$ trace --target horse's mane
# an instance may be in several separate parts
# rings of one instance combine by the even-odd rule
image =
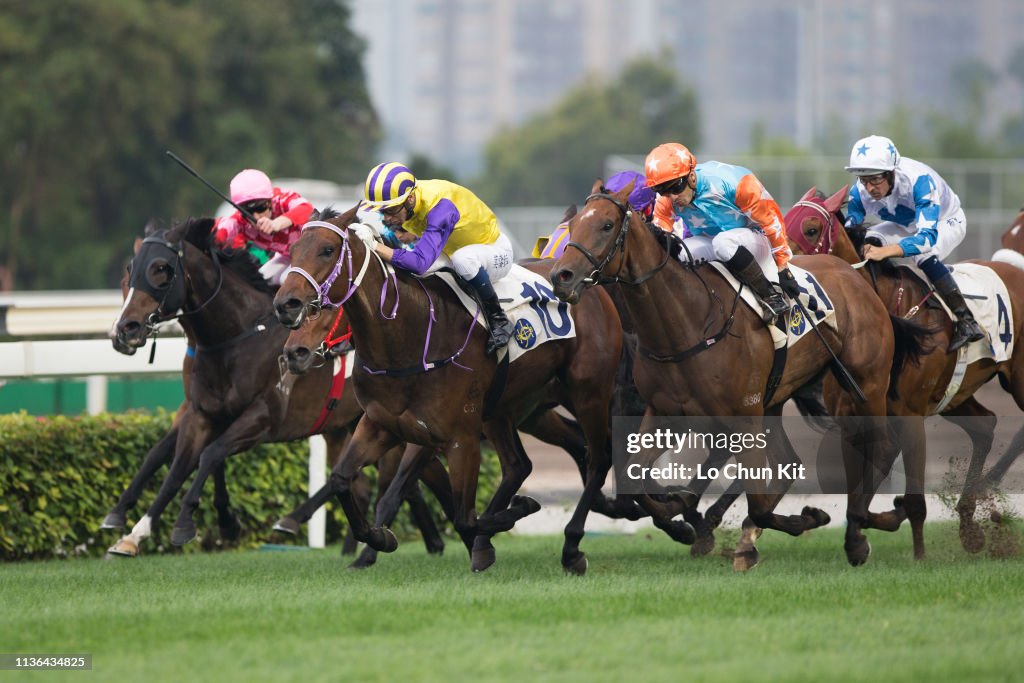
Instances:
[[[201,218],[189,218],[166,231],[166,239],[172,242],[180,240],[189,242],[208,255],[216,253],[221,264],[233,272],[252,288],[264,293],[272,294],[276,292],[276,288],[267,282],[260,271],[261,264],[247,249],[215,248],[213,228],[216,222],[213,218],[203,217]]]

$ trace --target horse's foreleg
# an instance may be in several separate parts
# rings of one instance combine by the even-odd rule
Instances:
[[[197,466],[199,454],[212,437],[212,425],[197,413],[190,411],[180,423],[178,436],[176,441],[174,458],[157,494],[146,513],[135,525],[132,530],[107,551],[112,555],[133,556],[137,555],[142,541],[151,535],[153,527],[166,507],[182,487],[187,477]]]
[[[301,529],[301,525],[308,521],[312,516],[334,493],[328,482],[289,513],[277,521],[273,526],[273,530],[291,535],[297,535]],[[323,433],[327,448],[328,462],[332,464],[332,469],[340,459],[343,450],[352,435],[346,430],[339,430]]]
[[[225,475],[226,471],[226,463],[222,462],[214,470],[215,493],[214,504],[218,517],[218,524],[222,540],[231,542],[237,541],[240,535],[241,527],[237,518],[230,508],[230,500],[226,485]]]
[[[367,464],[378,462],[381,456],[400,443],[398,439],[364,415],[359,421],[351,440],[329,477],[328,486],[336,494],[348,521],[349,527],[357,540],[363,542],[380,551],[391,552],[397,548],[397,539],[389,529],[378,527],[371,527],[366,518],[367,510],[362,509],[354,494],[353,484],[358,472]]]
[[[267,404],[262,401],[257,401],[251,405],[235,420],[226,428],[222,434],[203,449],[199,458],[199,466],[191,486],[182,498],[181,509],[172,531],[171,542],[176,545],[183,545],[193,539],[196,534],[194,512],[198,505],[205,481],[214,470],[223,465],[225,459],[231,455],[244,451],[266,440],[272,418]]]
[[[174,455],[178,432],[178,426],[173,426],[147,453],[139,470],[122,494],[116,504],[105,517],[100,527],[102,529],[122,529],[126,522],[126,515],[128,510],[132,509],[137,502],[145,485],[154,474],[158,468],[171,461]]]

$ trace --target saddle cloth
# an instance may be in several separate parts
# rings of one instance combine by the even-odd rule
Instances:
[[[969,308],[982,329],[988,334],[987,338],[971,343],[967,346],[966,360],[967,364],[983,359],[991,359],[998,363],[1008,360],[1012,354],[1015,342],[1011,300],[1005,282],[990,268],[978,264],[957,263],[950,268]],[[934,295],[952,321],[956,319],[940,295]],[[929,282],[926,276],[915,266],[910,267],[925,283]]]
[[[510,362],[514,362],[529,350],[551,340],[572,338],[576,336],[575,324],[568,304],[558,299],[545,278],[515,263],[509,274],[493,284],[503,308],[514,325],[514,333],[508,346]],[[487,330],[486,319],[475,300],[460,287],[451,273],[444,271],[438,271],[431,274],[442,279],[457,295],[468,312],[476,314],[476,322]]]
[[[838,333],[838,327],[834,306],[821,285],[811,273],[790,263],[789,267],[800,286],[800,300],[809,315],[813,316],[815,325],[827,325]],[[796,304],[791,302],[787,333],[783,333],[775,324],[768,325],[776,350],[788,344],[790,347],[807,334],[813,333],[813,329]],[[748,287],[744,287],[740,298],[756,313],[763,316],[766,310],[756,296]],[[718,261],[711,261],[710,264],[720,272],[735,290],[739,290],[740,284],[724,264]]]

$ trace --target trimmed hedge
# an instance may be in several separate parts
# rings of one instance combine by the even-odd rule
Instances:
[[[40,418],[24,414],[0,415],[0,556],[4,561],[102,554],[119,536],[119,532],[98,530],[100,523],[134,475],[147,451],[169,430],[172,415],[161,410],[155,414],[134,413],[93,416]],[[305,499],[308,480],[308,444],[304,440],[288,443],[266,444],[228,459],[227,476],[231,505],[243,529],[238,547],[256,547],[267,541],[282,542],[281,534],[270,531],[273,523]],[[206,484],[196,517],[200,540],[184,546],[186,552],[220,547],[214,504],[212,475]],[[167,507],[151,538],[143,544],[143,553],[179,551],[169,543],[170,528],[180,509],[180,495]],[[478,496],[478,508],[491,497],[501,473],[494,452],[484,452]],[[135,508],[129,512],[128,528],[142,516],[155,496],[168,468],[162,467],[152,478]],[[345,515],[333,500],[328,502],[327,543],[339,542],[345,530]],[[408,539],[416,535],[404,507],[395,523],[395,532]],[[432,495],[424,488],[425,496],[447,537],[453,534]],[[375,479],[375,469],[367,468],[366,474]],[[304,544],[302,535],[292,542]]]

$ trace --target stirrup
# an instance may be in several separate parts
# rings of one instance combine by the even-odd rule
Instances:
[[[947,352],[951,353],[956,351],[967,343],[979,341],[985,338],[985,333],[975,320],[972,326],[970,322],[963,320],[959,320],[954,323],[954,329]]]

